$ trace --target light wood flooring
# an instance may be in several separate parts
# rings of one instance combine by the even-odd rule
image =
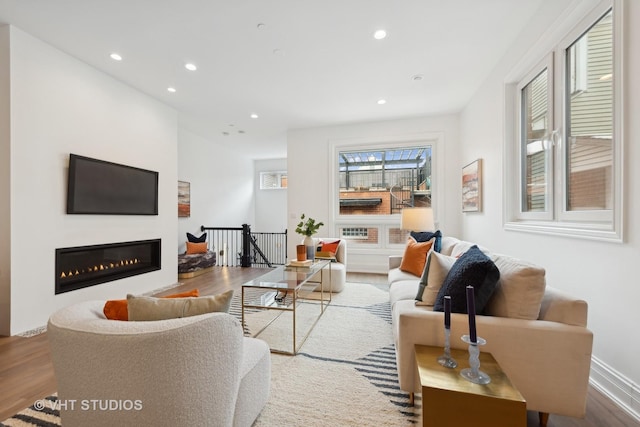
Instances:
[[[33,402],[56,391],[56,386],[46,333],[29,338],[17,337],[0,337],[0,422],[33,403]],[[640,427],[640,423],[636,421],[599,392],[590,387],[588,397],[586,418],[582,419],[557,416],[552,414],[549,418],[548,427]],[[240,289],[241,284],[264,273],[264,269],[221,267],[194,278],[183,280],[178,286],[156,293],[159,296],[198,288],[201,295],[211,295],[221,293],[230,289]],[[347,281],[380,284],[386,284],[386,276],[366,273],[348,273]],[[538,418],[536,413],[528,412],[528,427],[538,426]]]

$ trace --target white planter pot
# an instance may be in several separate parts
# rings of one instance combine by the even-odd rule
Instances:
[[[312,236],[305,236],[303,243],[306,247],[307,257],[308,260],[312,260],[312,262],[315,258],[315,244]]]

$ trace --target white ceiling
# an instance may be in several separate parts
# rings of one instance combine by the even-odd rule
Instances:
[[[555,0],[169,0],[0,0],[0,22],[11,24],[175,108],[182,127],[207,138],[250,153],[255,158],[286,158],[286,130],[291,129],[457,112],[464,106],[542,2]],[[388,32],[387,39],[374,40],[372,34],[381,27]],[[193,73],[184,68],[185,62],[193,62],[199,69]],[[124,57],[119,63],[109,58],[113,51]],[[381,97],[388,101],[383,106],[376,103]],[[167,92],[169,86],[176,87],[177,93]],[[422,80],[416,81],[411,76],[422,74]],[[249,115],[255,112],[260,117],[252,120]]]

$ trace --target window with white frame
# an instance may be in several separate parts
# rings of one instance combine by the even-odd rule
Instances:
[[[542,61],[524,73],[519,80],[507,85],[507,105],[513,106],[511,116],[506,117],[507,127],[505,170],[506,176],[506,229],[512,229],[595,238],[618,240],[622,239],[621,220],[621,167],[622,140],[620,131],[622,111],[620,74],[615,71],[621,69],[621,33],[613,1],[603,1],[598,7],[589,13],[582,22],[572,29]]]
[[[287,188],[287,171],[278,171],[274,172],[260,172],[260,189],[274,189]]]
[[[441,134],[428,134],[424,139],[420,138],[389,142],[376,142],[351,144],[331,143],[331,151],[334,161],[332,166],[333,178],[332,192],[333,206],[333,223],[339,236],[350,241],[350,250],[368,251],[404,246],[409,232],[400,228],[400,212],[404,207],[417,206],[432,207],[433,167],[435,156],[435,146]]]

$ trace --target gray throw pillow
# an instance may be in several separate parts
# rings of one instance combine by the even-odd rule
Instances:
[[[160,298],[141,296],[127,295],[129,321],[151,321],[187,317],[215,312],[228,312],[233,294],[233,289],[220,295],[212,296],[181,298]]]
[[[419,288],[415,299],[417,305],[423,305],[432,306],[435,304],[438,294],[447,275],[457,259],[434,251],[430,251],[427,260],[425,268],[419,283]]]

